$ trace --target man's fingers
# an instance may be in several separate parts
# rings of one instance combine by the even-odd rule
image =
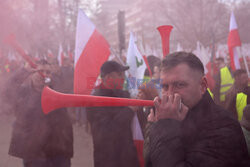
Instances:
[[[156,119],[153,109],[150,109],[150,113],[147,118],[148,121],[151,122],[155,122],[156,120]]]
[[[161,102],[161,100],[158,96],[154,98],[154,105],[156,109],[156,111],[159,111],[160,104]]]
[[[170,104],[172,104],[174,100],[174,96],[172,95],[167,96],[170,98],[168,99]]]
[[[181,107],[181,96],[179,94],[175,93],[174,96],[173,101],[173,105],[177,107],[177,111],[180,111]]]
[[[185,106],[182,102],[181,104],[181,111],[180,109],[177,113],[179,114],[178,115],[180,121],[184,120],[188,112],[188,110],[189,110],[187,106]]]
[[[164,103],[166,103],[167,102],[169,98],[166,94],[162,94],[162,98],[161,102]]]

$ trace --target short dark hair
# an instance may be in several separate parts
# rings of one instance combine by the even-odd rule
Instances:
[[[204,67],[202,63],[198,57],[192,53],[185,52],[181,51],[183,52],[175,52],[168,55],[162,60],[161,69],[162,70],[167,70],[173,68],[182,63],[187,65],[191,68],[202,73],[203,76],[204,74]]]
[[[246,70],[242,69],[236,69],[238,70],[234,71],[233,76],[234,78],[240,76],[242,74],[246,74],[247,73]]]

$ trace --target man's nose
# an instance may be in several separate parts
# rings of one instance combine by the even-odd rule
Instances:
[[[163,91],[163,95],[164,94],[168,96],[171,95],[175,95],[173,94],[176,93],[174,87],[173,86],[169,86],[168,89]]]

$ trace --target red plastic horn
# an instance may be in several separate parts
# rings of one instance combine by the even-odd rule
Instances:
[[[163,57],[164,57],[169,54],[169,42],[171,30],[173,29],[173,26],[169,25],[162,25],[164,26],[160,26],[157,28],[160,33],[162,41],[162,45]]]
[[[27,61],[32,68],[35,69],[37,68],[37,64],[35,64],[32,58],[28,56],[22,48],[18,43],[16,40],[15,36],[16,35],[12,34],[8,36],[5,40],[6,43],[10,45],[21,55],[23,59]],[[39,72],[40,75],[44,78],[45,78],[45,75],[41,72]]]
[[[48,87],[43,88],[42,97],[42,102],[41,100],[43,112],[46,114],[56,109],[68,107],[90,107],[111,106],[152,106],[154,105],[153,101],[149,100],[140,100],[136,99],[120,98],[107,97],[99,96],[83,95],[69,94],[65,94],[57,92],[53,90]]]
[[[13,47],[29,64],[32,68],[37,68],[37,66],[33,61],[25,52],[22,48],[17,42],[14,34],[12,34],[6,38],[5,41],[7,43]]]

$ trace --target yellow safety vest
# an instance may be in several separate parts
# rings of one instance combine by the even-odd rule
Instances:
[[[220,101],[223,102],[225,101],[225,96],[227,92],[231,87],[234,83],[234,79],[233,79],[229,70],[228,67],[224,67],[220,69],[221,82],[220,95]]]
[[[207,88],[207,90],[209,93],[212,99],[214,99],[214,95],[213,94],[209,88]]]
[[[247,95],[241,92],[242,93],[238,93],[236,97],[236,108],[238,116],[238,117],[239,122],[242,118],[243,114],[243,110],[244,108],[247,104]]]
[[[149,82],[151,80],[150,76],[144,76],[143,81],[144,82]]]

